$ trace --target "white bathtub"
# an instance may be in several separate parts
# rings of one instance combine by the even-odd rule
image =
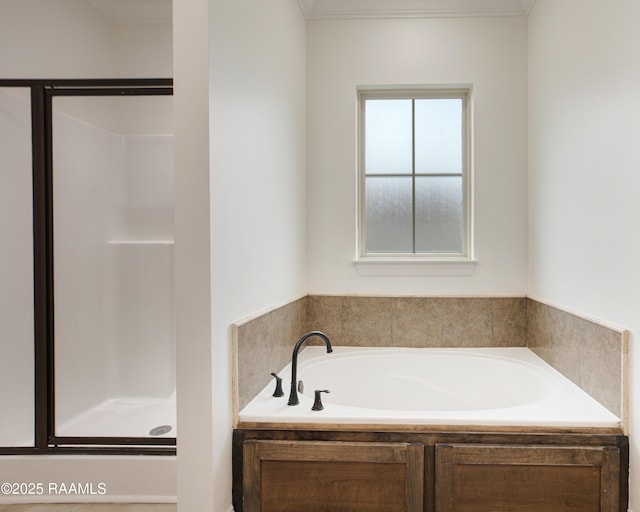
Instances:
[[[525,348],[384,348],[334,347],[334,352],[328,355],[324,347],[310,346],[300,352],[298,362],[298,379],[304,382],[304,391],[299,393],[300,405],[287,406],[290,383],[290,364],[280,371],[285,396],[278,398],[271,397],[276,385],[270,382],[239,414],[239,423],[365,424],[503,426],[621,428],[620,419],[529,350]],[[315,389],[328,389],[330,393],[322,394],[323,411],[311,411]]]

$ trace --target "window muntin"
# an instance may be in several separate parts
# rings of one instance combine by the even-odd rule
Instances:
[[[443,258],[469,258],[468,185],[468,89],[450,90],[398,91],[385,90],[381,91],[363,90],[359,91],[360,191],[360,256]]]

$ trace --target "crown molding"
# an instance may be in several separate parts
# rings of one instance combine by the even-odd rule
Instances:
[[[298,0],[306,19],[375,18],[447,17],[484,16],[526,16],[536,0]]]

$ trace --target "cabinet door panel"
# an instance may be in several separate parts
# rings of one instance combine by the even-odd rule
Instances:
[[[504,512],[516,510],[520,512],[618,512],[619,449],[612,447],[493,446],[489,445],[437,445],[436,450],[436,512]]]
[[[389,444],[363,443],[320,442],[247,441],[244,445],[244,512],[421,512],[423,508],[424,458],[424,446],[398,443]]]

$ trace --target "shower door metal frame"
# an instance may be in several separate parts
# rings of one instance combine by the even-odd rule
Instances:
[[[17,454],[59,454],[63,453],[107,454],[176,455],[176,438],[130,437],[107,437],[87,436],[67,437],[55,435],[55,370],[53,224],[53,187],[52,100],[54,96],[149,96],[173,94],[173,80],[165,78],[153,79],[0,79],[0,87],[30,88],[31,102],[33,220],[34,290],[34,400],[35,412],[34,447],[0,447],[0,455]]]

